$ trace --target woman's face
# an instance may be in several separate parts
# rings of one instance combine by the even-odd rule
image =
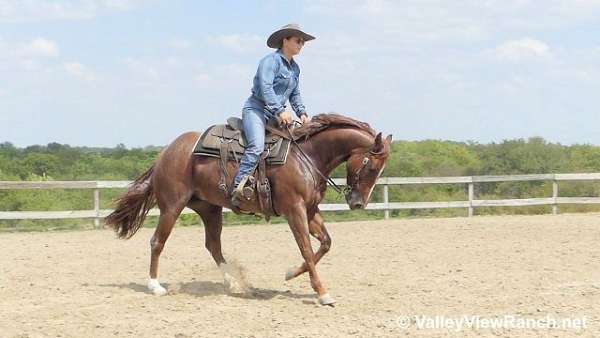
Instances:
[[[304,44],[304,40],[300,37],[294,36],[286,38],[283,39],[283,45],[282,47],[284,51],[292,55],[296,55],[299,54]]]

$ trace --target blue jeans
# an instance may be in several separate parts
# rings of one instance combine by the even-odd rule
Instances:
[[[260,155],[264,150],[265,134],[265,129],[266,119],[263,112],[255,108],[246,106],[243,109],[242,114],[243,128],[247,143],[245,151],[241,159],[239,170],[234,180],[234,186],[238,185],[244,176],[249,175],[253,172],[258,162]]]

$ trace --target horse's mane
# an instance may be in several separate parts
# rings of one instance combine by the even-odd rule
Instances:
[[[372,136],[376,136],[376,131],[367,123],[356,120],[348,117],[333,113],[326,114],[320,114],[315,116],[307,123],[293,130],[296,137],[309,137],[322,131],[331,128],[340,128],[349,127],[358,129],[367,132]]]

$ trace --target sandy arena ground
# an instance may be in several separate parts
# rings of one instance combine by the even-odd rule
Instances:
[[[441,219],[419,219],[327,224],[333,239],[332,250],[317,267],[325,286],[338,302],[335,308],[318,306],[306,274],[289,282],[283,282],[285,269],[302,261],[289,229],[284,225],[226,227],[223,232],[224,253],[246,270],[247,280],[253,287],[253,294],[243,297],[230,296],[224,292],[221,274],[204,247],[203,228],[175,228],[161,258],[161,281],[170,290],[168,295],[159,297],[146,293],[150,229],[143,229],[129,241],[117,240],[110,230],[45,233],[0,234],[0,337],[349,337],[403,337],[407,336],[496,337],[600,337],[600,214],[581,214],[553,216],[514,216]],[[448,319],[460,319],[464,315],[478,315],[481,319],[499,318],[507,315],[522,319],[571,319],[571,326],[587,327],[580,329],[513,328],[509,329],[468,328],[458,331],[452,328],[419,328],[416,318],[442,316]]]

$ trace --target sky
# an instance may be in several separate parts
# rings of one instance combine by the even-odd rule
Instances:
[[[185,131],[200,131],[231,116],[241,116],[241,108],[249,93],[259,60],[271,51],[266,45],[267,36],[285,24],[295,22],[318,39],[308,42],[296,60],[301,68],[301,93],[309,114],[337,112],[369,123],[377,130],[401,140],[436,139],[485,143],[536,136],[564,144],[584,143],[600,145],[600,0],[474,0],[452,1],[416,0],[233,1],[151,0],[0,0],[0,140],[20,147],[55,142],[76,146],[135,147],[167,144]]]

